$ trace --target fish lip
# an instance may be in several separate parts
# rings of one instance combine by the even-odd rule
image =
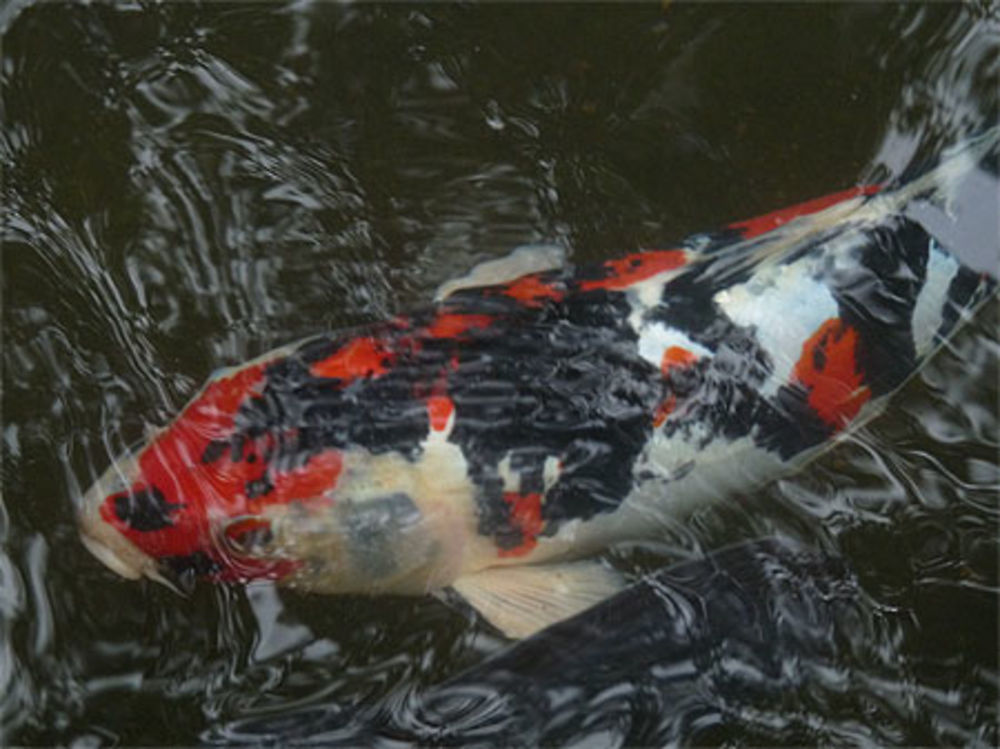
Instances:
[[[114,460],[105,472],[87,491],[79,504],[77,519],[81,541],[90,553],[112,571],[126,579],[135,580],[144,576],[162,582],[156,560],[140,549],[100,515],[100,506],[116,487],[131,483],[139,470],[135,455],[126,455]]]
[[[91,534],[81,530],[81,541],[86,549],[103,564],[117,574],[127,579],[135,580],[143,577],[145,565],[140,560],[131,559],[131,555],[122,555]]]
[[[83,511],[78,518],[80,537],[82,544],[92,555],[109,569],[124,578],[134,580],[146,577],[177,591],[177,588],[165,579],[156,560],[139,548],[110,524],[101,518],[94,507],[93,512]]]

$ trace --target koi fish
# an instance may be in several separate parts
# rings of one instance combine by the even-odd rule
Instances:
[[[367,328],[310,338],[215,375],[174,420],[138,450],[115,461],[81,500],[78,513],[84,545],[117,574],[165,582],[201,577],[224,581],[271,580],[309,592],[419,595],[451,588],[508,636],[524,636],[602,600],[623,586],[618,574],[597,562],[575,561],[613,544],[655,537],[669,519],[787,474],[872,415],[996,286],[995,280],[960,265],[922,207],[947,200],[948,186],[983,159],[996,158],[995,131],[901,188],[860,187],[687,239],[672,248],[641,250],[594,266],[569,267],[556,247],[523,248],[446,285],[427,308]]]

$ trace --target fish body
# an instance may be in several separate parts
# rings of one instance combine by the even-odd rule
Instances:
[[[419,594],[452,586],[506,632],[525,634],[613,592],[619,583],[609,569],[565,563],[617,542],[655,537],[667,522],[710,500],[750,490],[795,468],[877,410],[996,284],[959,264],[939,235],[913,215],[910,205],[941,198],[941,185],[982,156],[966,152],[900,189],[859,188],[694,237],[670,248],[639,251],[598,265],[575,268],[559,263],[553,249],[526,249],[447,285],[432,306],[368,328],[314,337],[216,375],[175,420],[135,453],[117,460],[85,496],[79,511],[84,542],[106,564],[127,577],[193,575],[241,581],[265,578],[312,591]]]

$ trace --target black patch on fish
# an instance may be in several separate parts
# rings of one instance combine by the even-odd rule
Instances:
[[[937,332],[939,338],[946,337],[958,324],[962,310],[970,308],[986,297],[988,293],[996,289],[997,282],[984,275],[977,273],[961,265],[958,271],[952,280],[947,291],[947,299],[944,304],[941,324]]]
[[[231,458],[233,462],[238,462],[244,460],[244,452],[248,441],[246,435],[238,433],[233,436],[231,443]]]
[[[202,463],[206,464],[215,462],[222,458],[222,457],[229,448],[230,444],[228,440],[212,440],[206,447],[200,459]]]
[[[838,305],[840,318],[857,331],[859,338],[856,354],[858,368],[873,395],[877,396],[895,389],[915,370],[917,364],[912,332],[912,319],[917,298],[924,284],[931,237],[920,225],[906,218],[892,218],[881,225],[859,233],[859,246],[854,251],[857,262],[831,275],[832,291]]]
[[[688,441],[699,435],[695,443],[700,449],[717,438],[733,440],[746,436],[763,425],[775,422],[774,407],[759,391],[773,370],[773,363],[768,354],[760,345],[752,329],[736,325],[719,309],[715,307],[717,317],[697,331],[691,329],[688,335],[716,351],[714,356],[702,358],[687,367],[671,369],[668,375],[670,389],[684,409],[684,418],[670,419],[661,427],[665,436],[681,435]]]
[[[746,280],[742,275],[735,275],[724,284],[714,282],[700,270],[679,275],[664,285],[660,303],[645,315],[648,322],[659,322],[683,332],[693,341],[713,352],[726,341],[750,337],[748,330],[733,323],[714,300],[714,295],[723,289]]]
[[[515,548],[524,542],[499,474],[499,464],[509,455],[519,494],[542,493],[545,459],[560,460],[561,471],[542,502],[543,535],[555,533],[561,523],[615,510],[635,486],[634,465],[651,438],[653,415],[668,398],[676,397],[677,415],[663,423],[664,436],[678,435],[702,446],[717,438],[733,440],[749,435],[760,445],[787,458],[829,437],[832,429],[809,407],[806,389],[795,383],[783,384],[772,398],[760,392],[775,368],[752,328],[735,324],[713,300],[716,293],[746,280],[755,269],[752,259],[723,249],[738,233],[730,230],[697,239],[712,252],[705,262],[693,263],[664,285],[659,304],[645,314],[645,323],[658,321],[679,330],[713,354],[664,374],[638,354],[637,336],[628,321],[633,312],[627,291],[579,289],[587,273],[607,275],[604,265],[572,277],[564,270],[552,275],[565,280],[566,296],[527,306],[503,294],[503,288],[459,290],[440,306],[416,312],[406,322],[376,326],[360,332],[315,338],[265,368],[265,383],[259,394],[247,398],[236,415],[233,439],[206,451],[205,458],[221,457],[227,443],[236,454],[237,437],[257,446],[266,477],[247,486],[248,497],[272,491],[267,477],[306,464],[310,457],[327,450],[360,448],[374,454],[394,452],[416,460],[430,431],[426,399],[438,388],[455,404],[454,425],[448,439],[461,448],[477,491],[478,532],[493,538],[500,548]],[[872,229],[835,229],[788,257],[819,250],[831,239],[857,242],[850,268],[832,267],[819,271],[838,302],[840,317],[858,333],[857,365],[874,396],[896,387],[916,366],[911,329],[913,308],[926,272],[929,236],[907,219],[891,219]],[[310,366],[341,350],[359,335],[374,336],[390,355],[381,374],[347,381],[313,376]],[[490,326],[465,330],[460,337],[435,338],[426,331],[440,313],[490,315]],[[961,271],[949,293],[960,301],[978,289],[971,274]],[[379,509],[357,520],[356,535],[375,534]],[[816,371],[826,368],[826,353],[818,346],[813,354]],[[798,357],[799,351],[774,354]]]
[[[504,489],[503,481],[496,472],[496,466],[478,462],[470,466],[470,473],[473,480],[478,486],[477,500],[478,508],[478,531],[484,535],[490,535],[500,549],[514,548],[522,544],[521,531],[513,525],[510,516],[510,507],[503,501]]]
[[[510,467],[519,477],[519,485],[516,489],[517,493],[522,494],[542,493],[544,489],[544,467],[548,452],[543,449],[536,449],[529,446],[512,451],[510,458]]]
[[[497,466],[510,454],[512,470],[518,475],[521,494],[544,488],[541,473],[547,456],[561,460],[563,470],[546,495],[541,511],[546,533],[554,533],[561,521],[614,510],[633,488],[632,466],[651,434],[650,415],[665,393],[658,370],[638,355],[635,333],[627,322],[631,308],[622,292],[596,290],[575,294],[537,310],[532,317],[507,325],[487,343],[474,340],[463,348],[462,366],[447,378],[448,391],[457,409],[451,440],[462,447],[472,479],[478,486],[479,533],[493,537],[500,548],[514,548],[522,543],[521,532],[511,518],[512,505],[505,503]]]
[[[245,483],[245,494],[248,499],[254,499],[265,495],[273,491],[274,486],[267,474],[265,474],[259,478],[250,480]]]
[[[187,555],[169,556],[163,557],[159,560],[182,590],[189,591],[193,589],[196,578],[217,574],[222,570],[220,564],[206,553],[202,551],[197,551]]]
[[[664,395],[664,384],[657,369],[638,356],[635,333],[627,323],[630,307],[623,293],[598,290],[572,295],[566,300],[528,309],[506,296],[484,296],[467,290],[449,297],[445,311],[455,314],[489,314],[494,320],[487,329],[468,329],[459,340],[420,334],[439,312],[434,309],[413,316],[407,328],[383,327],[378,341],[395,354],[385,373],[347,383],[311,375],[309,364],[332,354],[348,342],[343,337],[317,338],[265,369],[266,382],[259,395],[246,400],[236,417],[236,433],[253,439],[265,434],[271,436],[272,454],[263,456],[269,472],[303,464],[313,455],[328,449],[360,447],[372,453],[396,452],[415,459],[430,428],[425,400],[428,383],[441,382],[455,405],[455,424],[449,440],[461,446],[478,492],[480,532],[499,537],[516,536],[497,476],[497,464],[511,451],[524,456],[518,467],[522,491],[543,490],[542,468],[548,455],[564,461],[564,471],[546,498],[542,511],[546,522],[586,516],[615,509],[633,487],[632,465],[651,434],[651,414]],[[248,497],[262,496],[272,489],[266,478],[247,484]]]
[[[524,533],[521,529],[511,525],[509,518],[505,517],[496,528],[493,533],[493,539],[498,549],[506,551],[520,547],[525,543]]]
[[[827,358],[825,347],[824,345],[818,345],[813,350],[813,367],[818,373],[826,368]]]
[[[536,493],[541,494],[544,490],[544,479],[543,472],[540,468],[536,469],[525,470],[521,474],[520,486],[521,485],[520,493],[525,494],[531,494]]]
[[[283,435],[277,447],[278,458],[299,452],[301,465],[309,456],[328,449],[357,445],[376,453],[394,451],[413,456],[430,428],[425,406],[413,397],[413,383],[433,379],[446,359],[430,350],[417,354],[401,355],[400,360],[384,374],[374,378],[360,378],[344,386],[340,381],[313,376],[303,362],[291,357],[266,370],[267,380],[260,399],[238,416],[238,423],[252,433],[255,428]]]
[[[115,515],[132,529],[143,532],[155,531],[174,526],[170,516],[172,512],[183,507],[183,504],[170,503],[156,487],[143,487],[118,494],[112,498]]]
[[[808,402],[808,391],[799,383],[790,383],[781,386],[773,399],[758,414],[754,440],[757,445],[777,453],[782,459],[787,460],[804,450],[815,446],[834,435],[834,428],[822,420]]]

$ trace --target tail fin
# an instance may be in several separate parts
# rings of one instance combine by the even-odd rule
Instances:
[[[1000,153],[1000,125],[997,125],[970,139],[957,144],[947,149],[936,159],[932,162],[925,161],[907,168],[889,186],[889,191],[903,195],[910,199],[931,192],[947,196],[967,174],[983,164],[995,176],[997,172],[997,160]]]
[[[707,272],[719,279],[739,275],[752,267],[762,267],[787,263],[804,250],[852,225],[860,228],[882,222],[889,216],[904,215],[927,227],[932,233],[972,235],[954,243],[942,235],[941,242],[968,265],[996,276],[1000,228],[997,224],[997,162],[1000,151],[1000,126],[995,126],[977,137],[947,151],[936,165],[910,181],[900,184],[896,182],[872,194],[863,189],[854,197],[837,202],[822,210],[800,216],[772,231],[719,248],[704,257]],[[963,206],[962,188],[978,173],[991,185],[975,185],[972,201],[983,208],[971,209]],[[983,260],[970,263],[963,245],[971,242],[983,245],[978,254]],[[967,225],[970,214],[981,216],[987,225],[970,229]],[[937,219],[919,215],[922,208],[932,207],[941,215]],[[956,225],[950,232],[948,224]]]
[[[918,356],[925,357],[937,349],[962,321],[969,318],[982,303],[997,291],[996,277],[1000,266],[1000,177],[997,161],[1000,156],[1000,126],[995,126],[976,138],[946,153],[937,166],[897,190],[899,212],[922,226],[933,239],[929,248],[925,281],[916,302],[913,321],[914,340]]]

